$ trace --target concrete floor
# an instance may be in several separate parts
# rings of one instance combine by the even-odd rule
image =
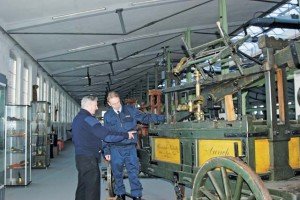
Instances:
[[[65,148],[61,151],[57,157],[51,159],[51,163],[49,169],[32,169],[32,183],[25,187],[6,187],[5,192],[5,200],[74,200],[77,181],[77,172],[75,167],[74,152],[74,147],[70,141],[65,143]],[[169,200],[176,199],[172,183],[159,179],[146,178],[142,178],[141,181],[144,189],[143,192],[143,199],[150,200]],[[107,200],[106,181],[102,180],[101,183],[101,200]],[[130,190],[128,180],[125,180],[127,192]],[[191,191],[187,189],[187,195]]]
[[[56,158],[51,159],[51,165],[46,169],[32,169],[32,183],[25,187],[18,186],[16,187],[6,187],[5,192],[5,200],[75,200],[75,193],[77,182],[77,172],[75,167],[74,150],[73,144],[70,141],[65,143],[65,147]],[[170,182],[161,179],[147,178],[141,178],[141,182],[143,186],[143,199],[148,200],[174,200],[176,199],[173,186]],[[297,176],[288,181],[267,182],[266,186],[272,189],[276,189],[280,188],[287,191],[298,191],[298,195],[295,199],[299,199],[300,185],[300,176]],[[101,183],[101,200],[107,200],[108,197],[106,187],[106,182],[102,178]],[[128,182],[128,179],[125,179],[126,189],[129,193],[130,189]],[[191,189],[186,188],[186,196],[191,197]]]

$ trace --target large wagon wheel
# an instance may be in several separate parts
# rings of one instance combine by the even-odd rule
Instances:
[[[243,199],[270,200],[272,199],[269,193],[264,184],[258,175],[247,165],[243,162],[237,158],[231,157],[217,157],[209,160],[203,165],[196,175],[194,182],[191,199],[194,200],[206,199],[217,200],[236,200]],[[231,174],[231,177],[236,177],[236,180],[230,180],[229,177]]]
[[[109,197],[113,197],[115,196],[114,189],[114,179],[112,173],[111,165],[109,164],[108,163],[107,170],[107,188]]]

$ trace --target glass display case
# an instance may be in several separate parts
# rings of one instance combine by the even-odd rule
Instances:
[[[31,183],[31,156],[30,133],[30,107],[26,105],[9,105],[6,106],[5,142],[5,185],[12,186],[22,185],[25,186]]]
[[[32,168],[47,168],[50,164],[50,135],[49,135],[51,130],[50,117],[50,103],[45,101],[32,101],[31,104],[31,118],[32,116],[31,125],[31,133],[32,139],[31,137],[32,155]]]
[[[5,196],[4,181],[4,142],[5,130],[4,125],[5,117],[6,91],[6,82],[7,84],[6,78],[4,75],[0,74],[0,200],[3,200]]]

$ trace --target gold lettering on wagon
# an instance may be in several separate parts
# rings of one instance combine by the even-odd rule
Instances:
[[[212,155],[217,156],[228,156],[230,155],[229,150],[229,148],[228,147],[224,149],[218,149],[218,147],[212,147],[209,149],[204,149],[204,151]]]
[[[198,165],[201,166],[208,160],[211,158],[215,157],[224,156],[233,156],[235,155],[234,148],[234,143],[238,143],[238,155],[242,155],[242,145],[241,140],[198,140]]]
[[[171,139],[159,138],[155,138],[154,141],[155,152],[154,153],[154,159],[157,160],[179,164],[180,162],[180,147],[179,140],[177,139]]]

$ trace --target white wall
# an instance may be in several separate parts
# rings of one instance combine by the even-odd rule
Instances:
[[[71,103],[75,105],[74,109],[72,110],[71,117],[69,114],[69,119],[65,119],[63,124],[60,120],[61,126],[66,126],[70,124],[72,119],[77,113],[81,106],[67,94],[53,79],[53,78],[48,76],[48,75],[36,61],[29,55],[11,38],[3,31],[0,26],[0,73],[4,74],[8,79],[8,74],[10,65],[9,61],[11,52],[16,57],[17,63],[17,72],[19,75],[19,77],[23,77],[22,73],[24,65],[28,66],[29,72],[29,83],[30,85],[28,93],[29,97],[29,103],[32,99],[32,85],[37,84],[39,85],[40,95],[40,100],[46,100],[42,97],[43,95],[43,88],[37,81],[37,74],[41,78],[42,82],[46,81],[48,85],[48,93],[47,91],[48,96],[46,101],[51,102],[51,96],[50,98],[51,90],[51,86],[55,88],[59,92],[59,96],[63,95],[68,102],[67,104]],[[16,104],[23,104],[25,101],[21,98],[23,89],[22,84],[22,78],[18,78],[17,81],[16,91],[17,89],[16,98],[17,99]],[[64,131],[66,130],[62,129],[64,132],[58,134],[60,135],[65,135]],[[61,116],[67,116],[67,113]],[[62,103],[59,100],[59,104]],[[65,140],[70,138],[64,138]],[[59,105],[60,109],[61,105]]]

